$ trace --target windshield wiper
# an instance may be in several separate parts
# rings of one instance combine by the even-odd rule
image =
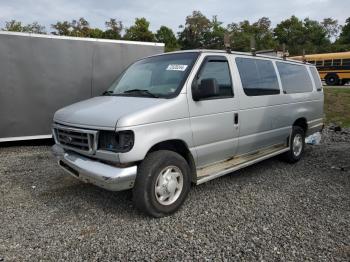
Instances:
[[[105,91],[102,93],[102,96],[109,96],[113,94],[113,91],[109,90]]]
[[[159,98],[159,96],[147,90],[141,89],[130,89],[132,90],[128,90],[124,92],[123,93],[123,94],[132,93],[136,93],[145,94],[152,97],[157,98]]]

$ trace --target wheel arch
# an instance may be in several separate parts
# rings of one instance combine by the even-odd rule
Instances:
[[[186,142],[182,140],[178,139],[170,139],[172,140],[167,140],[159,142],[152,146],[148,151],[146,155],[153,152],[161,150],[167,150],[175,152],[182,156],[187,162],[190,168],[191,174],[191,179],[192,183],[196,183],[197,176],[196,171],[196,167],[193,155],[192,155]]]
[[[298,126],[302,128],[304,131],[305,135],[306,135],[308,128],[308,126],[307,121],[305,117],[300,117],[296,119],[293,123],[292,127]],[[290,139],[291,139],[291,135],[289,135],[287,139],[287,145],[289,146],[291,142]]]
[[[307,121],[305,117],[301,117],[297,119],[296,119],[293,124],[293,126],[298,126],[302,128],[304,131],[306,135],[308,129],[308,125]]]

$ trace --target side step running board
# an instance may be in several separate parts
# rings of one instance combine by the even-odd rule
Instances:
[[[210,166],[197,170],[197,185],[204,183],[227,174],[240,169],[251,165],[264,160],[288,151],[290,149],[284,145],[282,146],[276,146],[270,147],[264,150],[251,154],[233,158],[225,161],[220,162]]]

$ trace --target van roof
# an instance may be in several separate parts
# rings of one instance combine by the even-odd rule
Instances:
[[[159,54],[157,55],[170,54],[183,53],[190,52],[207,53],[216,54],[214,53],[221,54],[227,54],[228,52],[224,50],[208,49],[192,49],[188,50],[185,50],[175,51]],[[281,61],[286,61],[298,64],[305,64],[313,66],[315,65],[309,63],[305,63],[301,61],[290,59],[288,59],[284,60],[283,58],[272,56],[260,54],[256,54],[256,57],[259,57],[271,59]],[[245,52],[231,51],[230,55],[231,54],[233,54],[240,55],[254,57],[250,52]]]

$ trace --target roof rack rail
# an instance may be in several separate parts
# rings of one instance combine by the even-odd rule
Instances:
[[[282,46],[283,46],[283,57],[282,55],[283,60],[286,60],[287,59],[287,55],[288,57],[289,55],[288,49],[286,52],[286,45],[284,42]]]
[[[231,54],[231,38],[229,34],[225,33],[224,36],[224,43],[225,49],[227,53]]]
[[[256,56],[256,44],[255,37],[252,35],[250,39],[250,47],[252,56]]]
[[[302,52],[302,60],[305,65],[307,61],[306,60],[305,53],[305,49],[303,49]]]

